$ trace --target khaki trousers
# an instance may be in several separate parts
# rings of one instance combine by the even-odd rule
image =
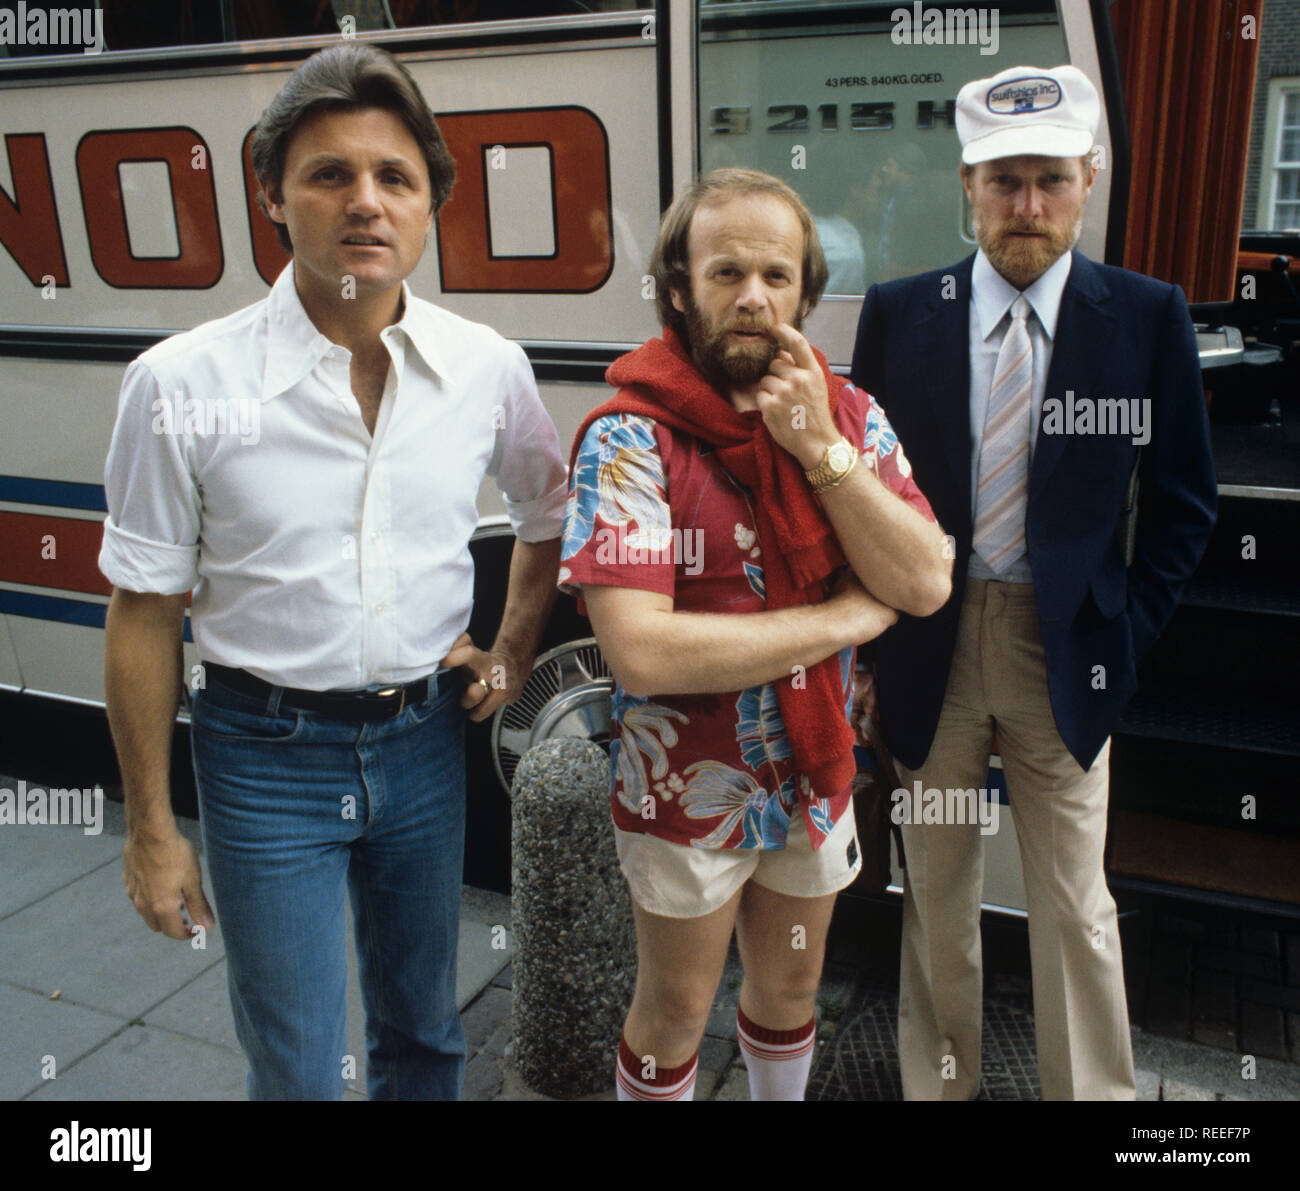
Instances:
[[[988,758],[996,729],[1026,886],[1039,1075],[1044,1099],[1135,1099],[1135,1084],[1116,908],[1104,881],[1103,860],[1107,813],[1109,740],[1086,773],[1062,743],[1051,712],[1043,646],[1031,584],[1000,583],[968,579],[954,657],[934,742],[923,766],[915,772],[899,766],[899,777],[910,791],[918,778],[926,789],[978,789],[986,784]],[[903,826],[906,861],[898,1039],[905,1099],[971,1099],[979,1091],[982,1019],[982,960],[979,924],[983,863],[979,823],[911,823]]]

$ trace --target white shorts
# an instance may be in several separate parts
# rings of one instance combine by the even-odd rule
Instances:
[[[800,809],[792,818],[785,849],[709,849],[669,842],[647,833],[627,832],[615,827],[616,844],[620,865],[633,900],[648,913],[671,918],[696,918],[721,908],[749,878],[768,889],[792,897],[821,897],[838,891],[852,882],[862,865],[851,801],[819,849],[812,848]]]

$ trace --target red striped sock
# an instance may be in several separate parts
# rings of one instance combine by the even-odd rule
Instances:
[[[738,1007],[737,1018],[737,1036],[749,1075],[751,1101],[798,1101],[803,1100],[815,1045],[815,1018],[810,1019],[805,1026],[785,1031],[772,1030],[756,1024]]]
[[[656,1068],[652,1056],[637,1056],[629,1046],[624,1035],[620,1039],[619,1052],[616,1067],[617,1094],[619,1101],[692,1101],[698,1061],[698,1052],[682,1065],[672,1068]]]

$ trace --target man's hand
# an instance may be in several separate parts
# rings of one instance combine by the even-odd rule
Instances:
[[[779,347],[766,375],[760,380],[756,399],[765,424],[775,441],[797,459],[804,470],[811,470],[821,463],[827,449],[840,439],[840,432],[831,415],[825,377],[808,341],[790,325],[780,323],[773,326],[772,333]]]
[[[530,667],[501,650],[487,652],[477,649],[468,633],[462,633],[440,665],[459,669],[467,681],[467,688],[461,699],[461,706],[470,710],[469,720],[479,722],[488,718],[501,706],[512,702],[519,697],[530,672]]]
[[[830,607],[849,618],[853,639],[859,644],[873,639],[897,622],[899,613],[896,609],[883,603],[865,589],[852,569],[846,569],[838,578],[826,603]]]
[[[215,924],[215,918],[203,891],[200,866],[190,843],[174,827],[170,834],[156,837],[129,831],[123,851],[123,874],[127,895],[150,929],[176,939],[189,939],[193,929],[183,920],[182,911],[187,911],[191,921],[210,930]]]

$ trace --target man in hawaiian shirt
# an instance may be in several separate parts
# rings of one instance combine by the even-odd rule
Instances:
[[[615,677],[611,799],[621,866],[632,894],[638,935],[638,979],[616,1066],[620,1100],[691,1100],[698,1052],[734,926],[745,971],[737,1029],[755,1099],[802,1100],[815,1041],[814,1000],[834,898],[860,868],[850,797],[853,738],[847,724],[855,644],[877,637],[902,611],[927,616],[949,597],[950,568],[943,536],[887,422],[869,396],[835,376],[798,330],[821,294],[828,274],[811,216],[793,189],[771,176],[732,168],[704,176],[672,205],[661,227],[652,262],[663,334],[616,362],[607,375],[620,394],[589,416],[575,443],[560,583],[580,592]]]

